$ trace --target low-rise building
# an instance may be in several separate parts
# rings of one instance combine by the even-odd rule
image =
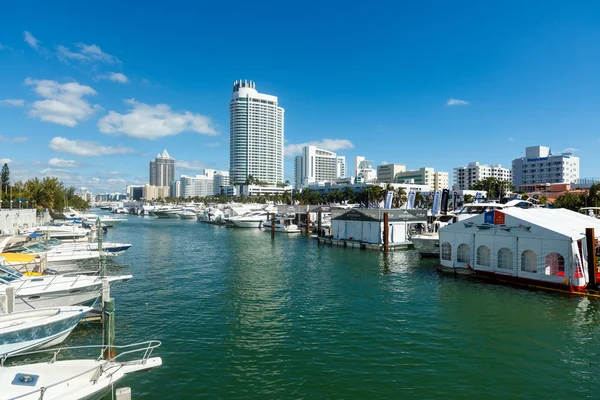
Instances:
[[[169,197],[170,191],[170,186],[157,186],[146,184],[143,188],[143,200],[156,200],[163,199]]]
[[[465,167],[460,167],[454,168],[454,182],[453,189],[458,190],[469,190],[475,182],[489,178],[495,178],[501,181],[512,181],[512,170],[508,168],[503,168],[500,164],[488,165],[481,164],[478,162],[471,162]]]
[[[395,174],[396,183],[413,183],[427,186],[430,191],[437,191],[445,189],[448,189],[448,172],[443,172],[435,171],[434,168],[425,167],[418,170],[408,170]]]
[[[378,182],[383,183],[397,183],[396,175],[406,171],[406,165],[402,164],[385,164],[377,166],[377,178]]]
[[[513,183],[518,189],[522,185],[527,185],[547,183],[576,183],[579,179],[579,158],[569,152],[565,152],[558,154],[552,154],[551,148],[543,146],[535,146],[531,147],[527,147],[525,157],[514,159],[512,163],[513,171]]]

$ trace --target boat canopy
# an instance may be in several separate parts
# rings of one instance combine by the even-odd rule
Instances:
[[[0,253],[0,258],[4,257],[4,260],[8,263],[29,263],[35,260],[38,256],[37,254],[12,253]]]

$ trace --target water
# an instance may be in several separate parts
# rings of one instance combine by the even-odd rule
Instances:
[[[598,327],[600,304],[597,300],[501,286],[438,274],[435,260],[420,260],[413,251],[392,253],[387,257],[377,252],[320,246],[304,237],[279,235],[271,242],[270,234],[257,230],[230,229],[189,221],[128,217],[130,221],[110,230],[104,240],[132,242],[133,248],[116,260],[124,265],[111,267],[113,273],[132,273],[135,279],[112,287],[117,309],[117,345],[152,339],[163,341],[156,354],[163,358],[163,366],[148,373],[131,375],[116,386],[131,386],[135,398],[154,399],[204,398],[267,399],[309,399],[320,398],[359,399],[405,398],[449,399],[564,398],[598,398],[600,336]],[[69,338],[67,345],[100,344],[101,337],[83,326]]]

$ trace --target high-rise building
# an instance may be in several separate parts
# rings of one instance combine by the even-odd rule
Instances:
[[[214,195],[214,181],[211,177],[204,175],[197,175],[194,177],[183,175],[181,175],[180,180],[181,196],[182,198],[201,197],[205,197]]]
[[[488,178],[495,178],[502,181],[512,181],[512,169],[504,168],[499,164],[491,165],[484,165],[477,162],[469,162],[468,166],[454,168],[454,190],[469,190],[475,182]]]
[[[336,177],[339,178],[343,178],[347,177],[347,167],[346,160],[345,156],[337,156],[337,166]]]
[[[284,178],[283,148],[284,144],[284,109],[278,106],[278,97],[260,93],[256,90],[254,81],[235,81],[233,85],[233,92],[229,107],[230,113],[230,179],[232,183],[244,183],[250,175],[255,179],[273,184],[283,182]]]
[[[170,197],[172,197],[177,198],[181,196],[180,185],[180,180],[175,180],[170,183]]]
[[[513,183],[518,189],[520,185],[526,185],[550,183],[576,183],[579,179],[579,158],[568,152],[557,154],[552,154],[550,147],[540,146],[526,147],[526,153],[525,157],[514,159],[512,163],[513,171]]]
[[[294,187],[297,189],[301,188],[303,184],[303,157],[301,156],[296,156],[295,159],[294,177],[295,177]]]
[[[372,161],[359,156],[355,158],[356,166],[355,166],[357,182],[360,183],[369,183],[374,182],[377,178],[377,171],[372,168]]]
[[[305,186],[312,182],[327,181],[334,181],[337,176],[337,157],[335,153],[312,146],[304,146],[302,154],[302,185]]]
[[[365,159],[365,157],[361,156],[355,156],[354,171],[354,177],[358,177],[359,171],[359,167],[362,161],[363,162]]]
[[[213,193],[214,195],[218,195],[222,194],[223,187],[229,186],[230,182],[229,172],[227,171],[216,171],[213,178]]]
[[[169,155],[165,148],[162,154],[157,155],[156,160],[150,161],[149,172],[149,184],[155,186],[170,186],[170,183],[175,180],[175,159],[169,156]]]
[[[396,183],[396,174],[406,171],[406,165],[402,164],[385,164],[377,166],[377,178],[378,182],[383,183]]]

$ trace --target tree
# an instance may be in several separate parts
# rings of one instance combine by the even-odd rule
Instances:
[[[407,200],[407,195],[405,189],[401,187],[399,187],[396,192],[394,196],[394,201],[396,202],[397,206],[397,207],[401,207]]]
[[[514,190],[514,186],[509,181],[501,180],[497,178],[493,177],[488,177],[481,180],[475,182],[471,185],[470,190],[486,191],[488,198],[495,198]]]
[[[565,208],[573,211],[577,211],[581,208],[585,206],[585,199],[573,193],[567,192],[564,195],[560,196],[555,200],[553,204],[554,208]]]
[[[463,199],[463,203],[465,204],[472,203],[473,201],[473,196],[469,194],[464,194]]]
[[[420,192],[416,192],[415,194],[415,198],[414,202],[415,206],[420,206],[424,201],[424,197],[422,193]]]
[[[10,170],[7,163],[4,163],[3,167],[2,167],[0,180],[1,184],[2,193],[6,192],[8,188],[8,186],[10,182]]]

